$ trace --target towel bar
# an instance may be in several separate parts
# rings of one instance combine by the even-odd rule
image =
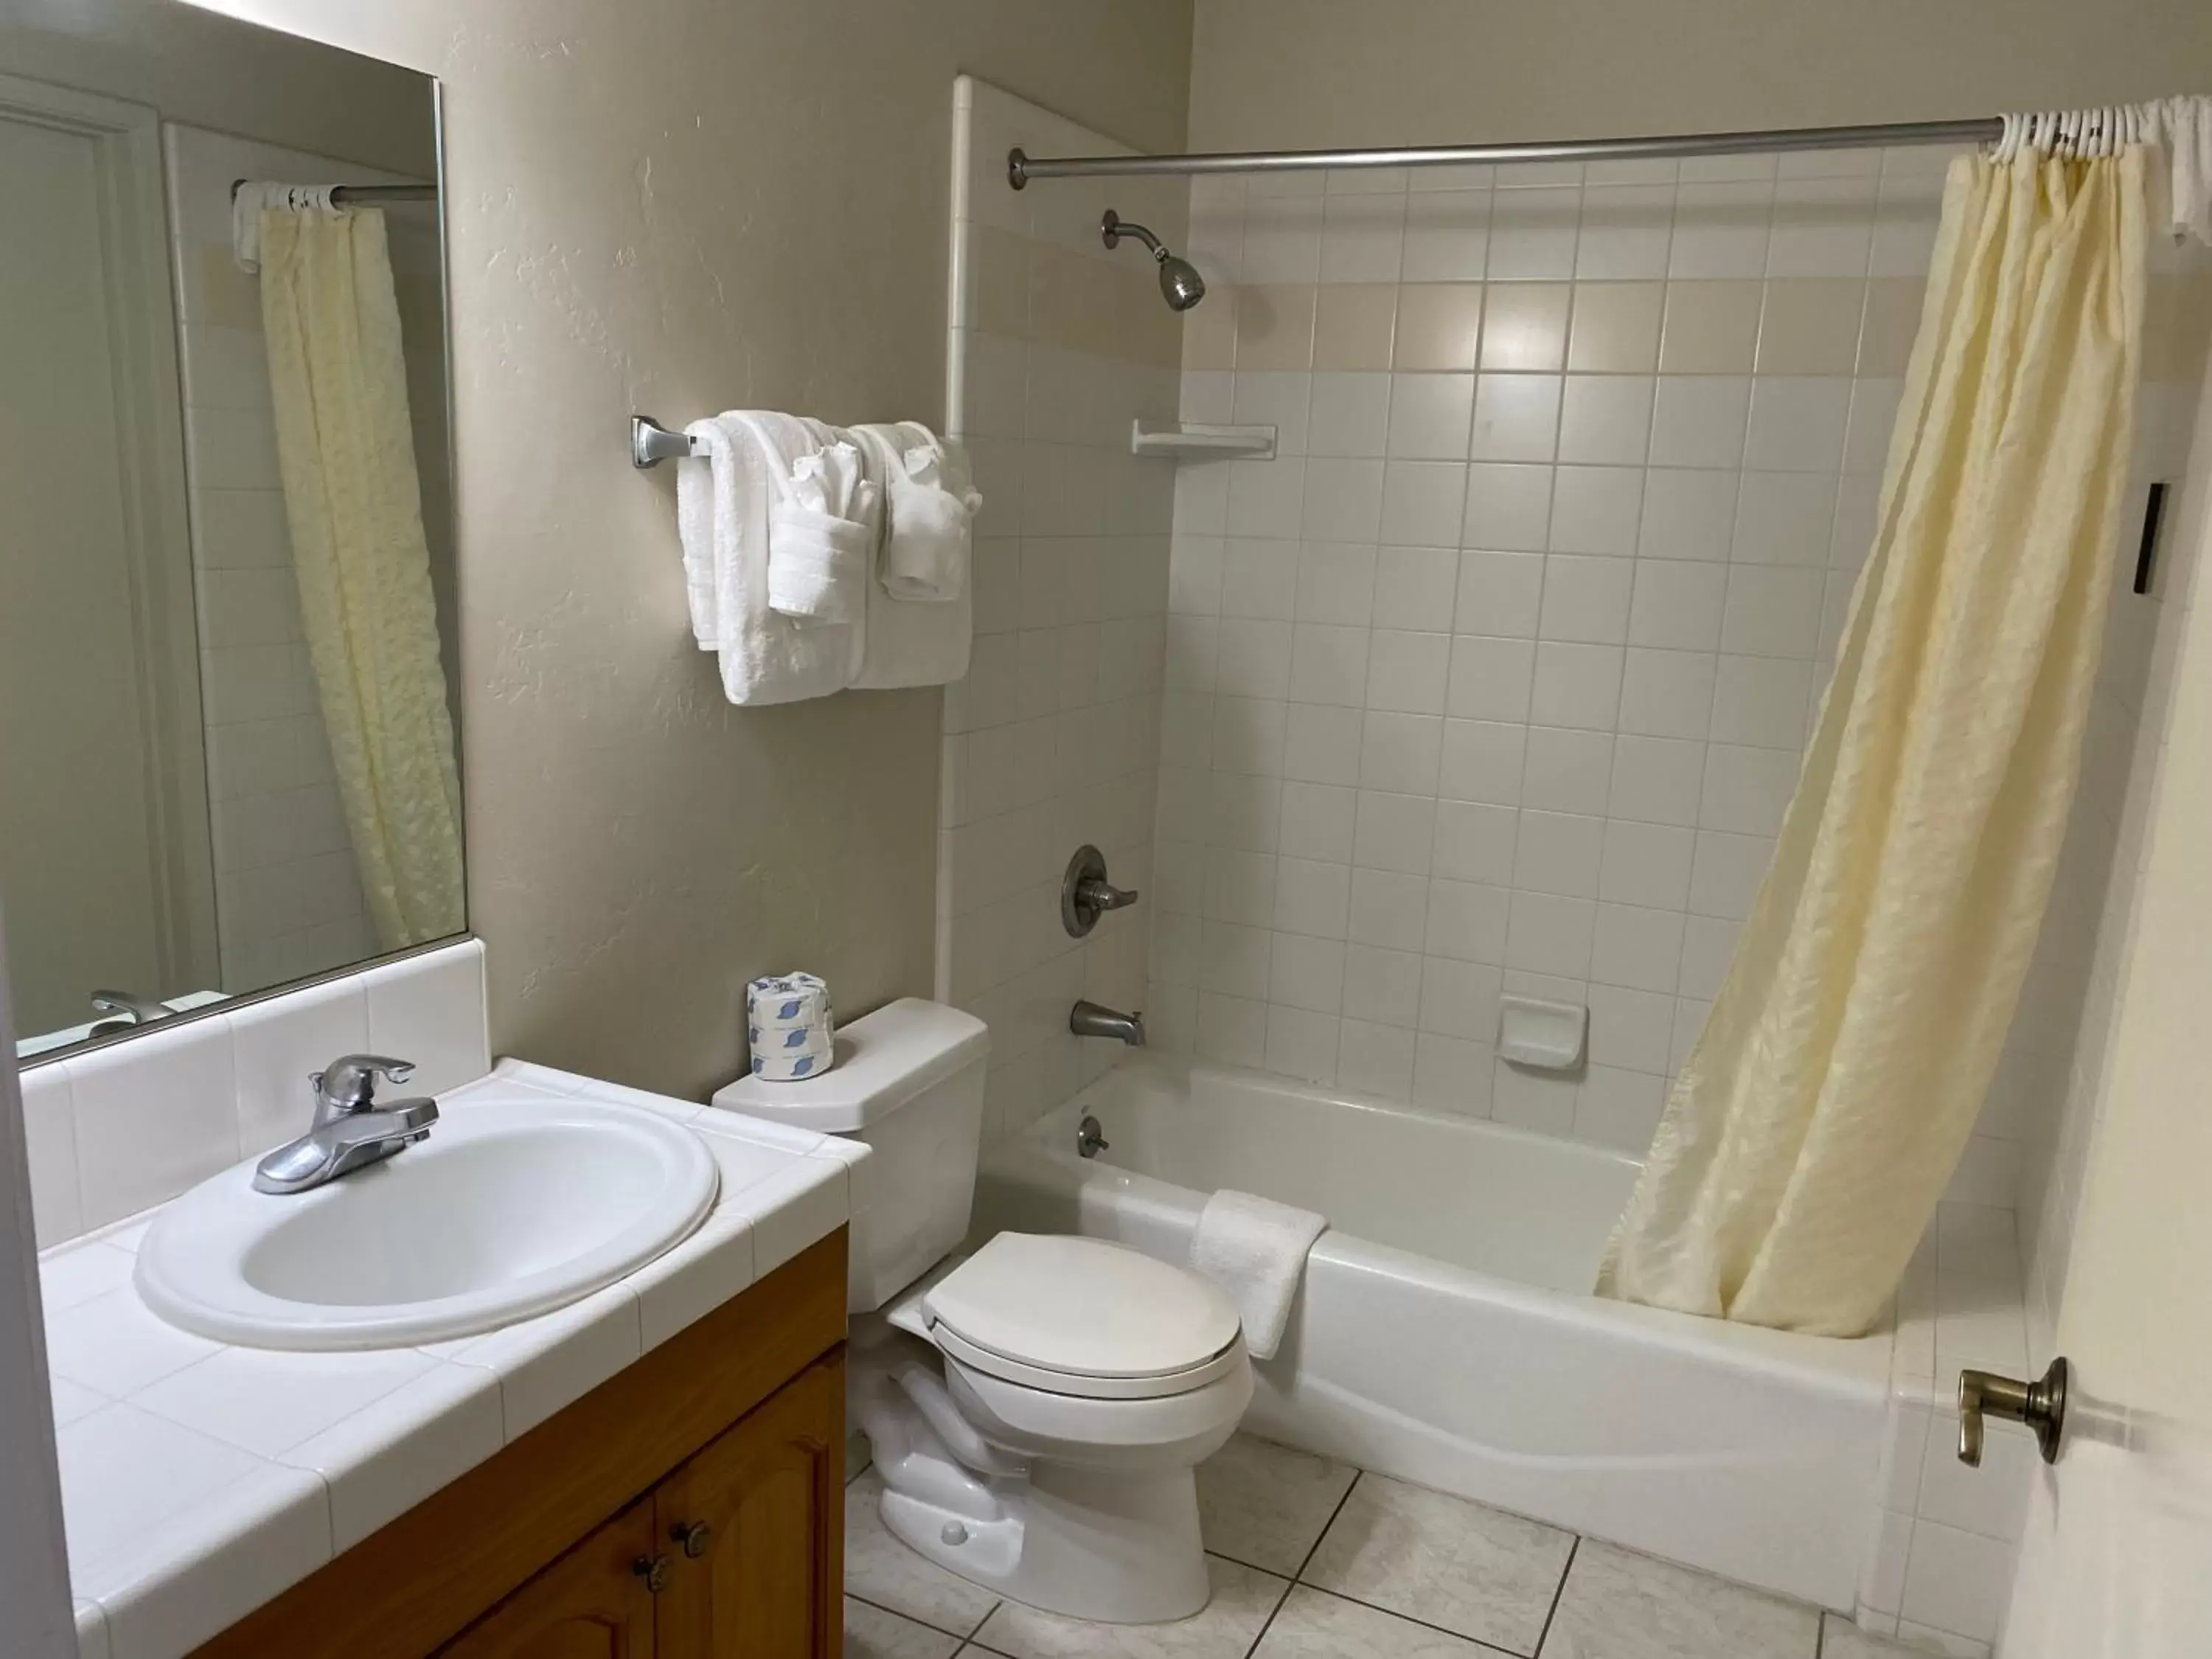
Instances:
[[[683,433],[666,429],[651,416],[633,415],[630,423],[630,450],[632,465],[638,469],[650,469],[665,459],[691,458],[699,453],[694,441]]]

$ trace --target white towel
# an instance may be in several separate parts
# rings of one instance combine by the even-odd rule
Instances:
[[[2140,107],[2139,113],[2148,130],[2145,137],[2166,148],[2170,161],[2170,232],[2177,241],[2187,237],[2212,245],[2212,96],[2191,95],[2154,100]]]
[[[677,468],[678,523],[685,571],[688,607],[696,642],[702,650],[718,650],[721,639],[717,599],[718,568],[734,568],[741,553],[742,506],[738,494],[743,465],[732,450],[733,423],[714,417],[692,422],[684,430],[693,441],[696,459],[680,461]]]
[[[967,674],[973,631],[969,523],[980,498],[968,487],[963,458],[916,422],[858,426],[849,434],[864,452],[871,476],[884,486],[885,531],[867,590],[867,613],[861,666],[854,684],[866,690],[951,683]],[[905,573],[894,579],[888,567],[896,559]]]
[[[904,422],[854,428],[854,437],[866,445],[885,489],[885,532],[878,560],[878,579],[891,598],[921,603],[951,601],[965,592],[971,549],[972,520],[982,500],[969,483],[963,454],[918,422]]]
[[[703,458],[678,460],[678,514],[695,637],[702,647],[717,650],[725,695],[733,704],[769,705],[829,696],[850,685],[859,665],[862,629],[857,599],[848,607],[855,621],[800,620],[778,611],[769,601],[773,514],[793,492],[794,464],[839,441],[841,434],[821,423],[766,411],[733,411],[687,426],[687,434],[701,441]]]
[[[866,477],[859,450],[842,441],[795,459],[788,494],[771,509],[768,599],[774,610],[805,623],[852,624],[864,620],[869,554],[877,539],[878,489]]]
[[[1190,1267],[1228,1292],[1239,1308],[1247,1349],[1255,1359],[1272,1358],[1279,1344],[1312,1243],[1328,1224],[1322,1215],[1239,1191],[1224,1188],[1210,1196],[1198,1221],[1190,1251]]]

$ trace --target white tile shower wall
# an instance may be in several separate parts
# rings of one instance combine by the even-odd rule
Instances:
[[[1765,866],[1872,520],[1881,465],[1932,245],[1942,155],[1865,154],[1199,182],[1191,240],[1217,291],[1187,325],[1184,416],[1275,423],[1281,459],[1186,468],[1179,484],[1172,557],[1151,1000],[1160,1041],[1206,1055],[1641,1152],[1656,1120],[1668,1077],[1699,1025]],[[1498,996],[1514,990],[1590,1006],[1589,1063],[1575,1076],[1526,1073],[1494,1058]]]
[[[219,1011],[78,1055],[32,1066],[21,1077],[37,1243],[44,1249],[167,1200],[241,1158],[258,1154],[304,1131],[313,1108],[307,1073],[347,1051],[383,1052],[416,1062],[413,1086],[434,1094],[480,1077],[489,1068],[482,943],[471,939],[227,1011]]]
[[[1159,295],[1153,264],[1131,244],[1111,254],[1099,242],[1098,219],[1109,206],[1179,245],[1184,230],[1183,187],[1152,181],[1064,183],[1016,194],[1004,182],[1006,149],[1097,153],[1124,148],[982,83],[962,81],[957,95],[949,426],[965,438],[985,504],[976,524],[974,653],[969,676],[946,691],[939,836],[938,994],[988,1020],[993,1033],[988,1135],[1010,1133],[1109,1066],[1120,1050],[1066,1032],[1068,1007],[1081,996],[1127,1010],[1143,1004],[1173,475],[1169,463],[1130,453],[1131,422],[1174,418],[1180,332]],[[1115,881],[1145,891],[1139,906],[1107,915],[1086,941],[1068,938],[1059,917],[1059,882],[1071,854],[1086,842],[1103,850]]]
[[[1158,1040],[1205,1055],[1641,1152],[1719,981],[1767,860],[1865,548],[1938,218],[1944,152],[1910,151],[1197,182],[1191,242],[1216,291],[1186,324],[1184,417],[1274,422],[1282,459],[1187,467],[1179,482],[1172,556],[1151,999]],[[1589,1053],[1578,1077],[1529,1073],[1494,1058],[1498,996],[1516,990],[1590,1006]],[[1951,1196],[2008,1206],[2020,1162],[2018,1119],[1990,1115]]]
[[[165,129],[184,396],[194,564],[223,984],[239,989],[278,983],[374,954],[380,948],[364,910],[301,626],[280,483],[257,280],[237,266],[232,252],[230,186],[239,178],[402,183],[398,175],[175,124]],[[428,283],[430,322],[437,322],[437,247],[423,209],[387,215],[404,317],[420,319]],[[433,456],[444,452],[442,327],[410,329],[410,379]],[[426,520],[447,563],[441,465],[427,473]]]

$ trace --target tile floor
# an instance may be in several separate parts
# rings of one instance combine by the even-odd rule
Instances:
[[[846,1659],[1897,1659],[1908,1652],[1831,1615],[1519,1517],[1242,1435],[1200,1469],[1200,1495],[1214,1598],[1200,1616],[1166,1626],[1104,1626],[1048,1615],[1000,1599],[922,1560],[886,1533],[878,1515],[878,1480],[864,1469],[848,1492]]]

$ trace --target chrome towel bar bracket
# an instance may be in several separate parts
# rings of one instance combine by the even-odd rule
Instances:
[[[650,416],[633,415],[630,421],[630,458],[634,468],[650,469],[665,459],[692,458],[700,453],[693,440],[682,432],[668,430]]]

